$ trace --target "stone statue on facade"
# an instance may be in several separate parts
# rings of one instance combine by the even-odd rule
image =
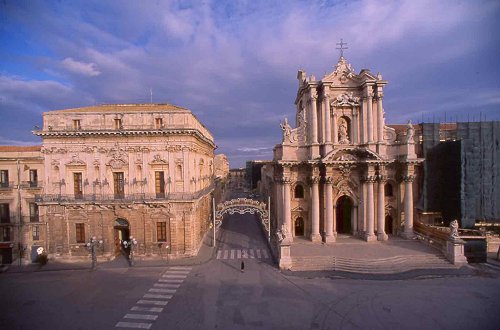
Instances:
[[[282,123],[280,123],[280,126],[283,131],[283,142],[285,142],[285,138],[286,139],[290,140],[290,136],[292,128],[291,127],[288,122],[287,118],[286,117]]]
[[[459,236],[458,227],[459,229],[458,221],[456,220],[452,220],[450,224],[450,237],[453,238],[458,238]]]
[[[339,137],[339,143],[342,144],[348,144],[349,142],[347,127],[346,121],[343,119],[341,119],[339,125],[338,131]]]
[[[407,126],[406,143],[413,143],[414,132],[414,128],[411,122],[411,120],[408,120]]]
[[[288,232],[285,225],[284,224],[280,227],[282,228],[276,232],[278,233],[276,233],[279,243],[283,242],[288,236]]]

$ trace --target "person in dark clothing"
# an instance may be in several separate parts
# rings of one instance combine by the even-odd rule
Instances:
[[[241,260],[241,264],[240,268],[241,272],[244,272],[245,265],[243,260],[242,262]]]

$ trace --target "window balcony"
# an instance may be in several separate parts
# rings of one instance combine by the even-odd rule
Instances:
[[[43,181],[23,181],[22,183],[22,187],[24,188],[33,189],[41,189],[43,186]]]
[[[0,190],[11,190],[13,188],[14,184],[14,182],[12,181],[8,181],[3,182],[0,182]]]

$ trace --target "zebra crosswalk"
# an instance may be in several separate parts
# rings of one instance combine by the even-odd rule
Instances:
[[[267,249],[219,249],[217,252],[217,259],[268,259],[269,255]]]
[[[162,275],[158,282],[153,285],[143,297],[136,302],[136,306],[134,306],[129,310],[134,313],[127,313],[122,320],[115,325],[116,328],[127,328],[150,329],[154,322],[167,305],[183,282],[187,277],[192,269],[192,267],[172,266],[166,271]]]

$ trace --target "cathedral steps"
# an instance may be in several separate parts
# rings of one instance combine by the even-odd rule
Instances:
[[[421,269],[456,269],[456,266],[450,263],[443,256],[429,254],[425,255],[412,255],[398,256],[380,259],[359,259],[331,256],[299,257],[292,257],[292,271],[339,271],[355,273],[376,274],[391,274],[400,273],[412,270]]]

